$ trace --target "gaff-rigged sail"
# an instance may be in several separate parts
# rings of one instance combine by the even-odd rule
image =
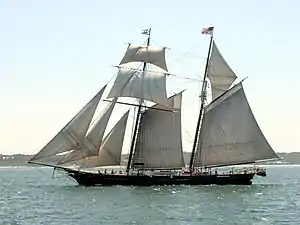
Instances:
[[[240,83],[232,88],[214,101],[204,109],[204,115],[195,159],[194,166],[214,166],[231,165],[254,162],[258,160],[262,160],[278,158],[278,157],[269,144],[260,129],[252,112],[244,92],[242,84]]]
[[[169,98],[166,107],[169,109],[174,110],[174,112],[159,110],[164,108],[158,105],[153,106],[142,113],[138,133],[136,146],[133,158],[133,167],[137,167],[147,169],[172,169],[184,167],[184,163],[182,147],[181,122],[181,110],[182,92]]]

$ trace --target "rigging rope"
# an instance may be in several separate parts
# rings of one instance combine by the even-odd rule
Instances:
[[[193,138],[189,132],[187,131],[189,130],[184,129],[185,133],[187,136],[189,140],[186,140],[190,143],[193,143]]]
[[[172,77],[180,79],[191,80],[189,81],[203,82],[199,79],[191,78],[178,75],[172,74],[168,74],[169,77]]]
[[[42,170],[38,167],[35,167],[38,171],[46,175],[47,177],[49,174]],[[55,179],[59,178],[68,177],[68,174],[67,176],[64,172],[65,176],[58,177],[54,177],[54,172],[52,175],[52,178],[56,178]],[[55,169],[56,171],[56,168]]]
[[[192,58],[196,58],[206,60],[206,58],[207,57],[198,55],[188,52],[184,52],[173,48],[167,47],[166,48],[166,49],[171,50],[175,52],[179,53],[183,55],[188,56]],[[156,44],[158,46],[162,46],[154,40],[153,42],[153,39],[151,39],[152,43]]]

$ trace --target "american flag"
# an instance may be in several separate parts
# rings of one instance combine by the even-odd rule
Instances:
[[[214,27],[206,27],[208,28],[203,28],[201,33],[204,34],[213,35],[213,31]]]

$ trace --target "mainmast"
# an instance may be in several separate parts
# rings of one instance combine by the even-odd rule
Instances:
[[[193,167],[193,163],[196,149],[199,137],[200,129],[201,122],[204,108],[205,104],[206,96],[207,80],[206,82],[208,72],[207,74],[209,63],[209,61],[211,50],[213,39],[212,30],[213,32],[213,27],[208,27],[210,28],[204,28],[207,30],[203,30],[202,33],[203,34],[209,34],[211,35],[210,40],[209,48],[207,57],[204,75],[201,92],[200,99],[201,97],[201,103],[199,115],[197,123],[197,125],[194,140],[191,156],[190,161],[189,168],[191,171]]]
[[[143,99],[140,99],[139,103],[138,110],[135,123],[135,127],[134,128],[132,140],[130,150],[127,166],[126,171],[128,174],[131,165],[132,157],[136,141],[138,126],[139,128],[139,123],[141,111],[142,107]],[[147,29],[149,30],[145,30],[141,33],[147,35],[148,35],[147,44],[147,48],[150,44],[150,40],[151,28]],[[144,62],[143,65],[143,75],[146,68],[147,62]]]

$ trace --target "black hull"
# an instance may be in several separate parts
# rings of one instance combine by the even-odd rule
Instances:
[[[82,172],[78,171],[71,170],[67,171],[68,175],[75,179],[80,185],[88,186],[111,185],[126,185],[141,186],[164,185],[209,185],[213,184],[218,185],[251,185],[255,173],[218,175],[212,174],[186,175],[155,175],[151,176],[145,175],[130,175],[110,174]]]

